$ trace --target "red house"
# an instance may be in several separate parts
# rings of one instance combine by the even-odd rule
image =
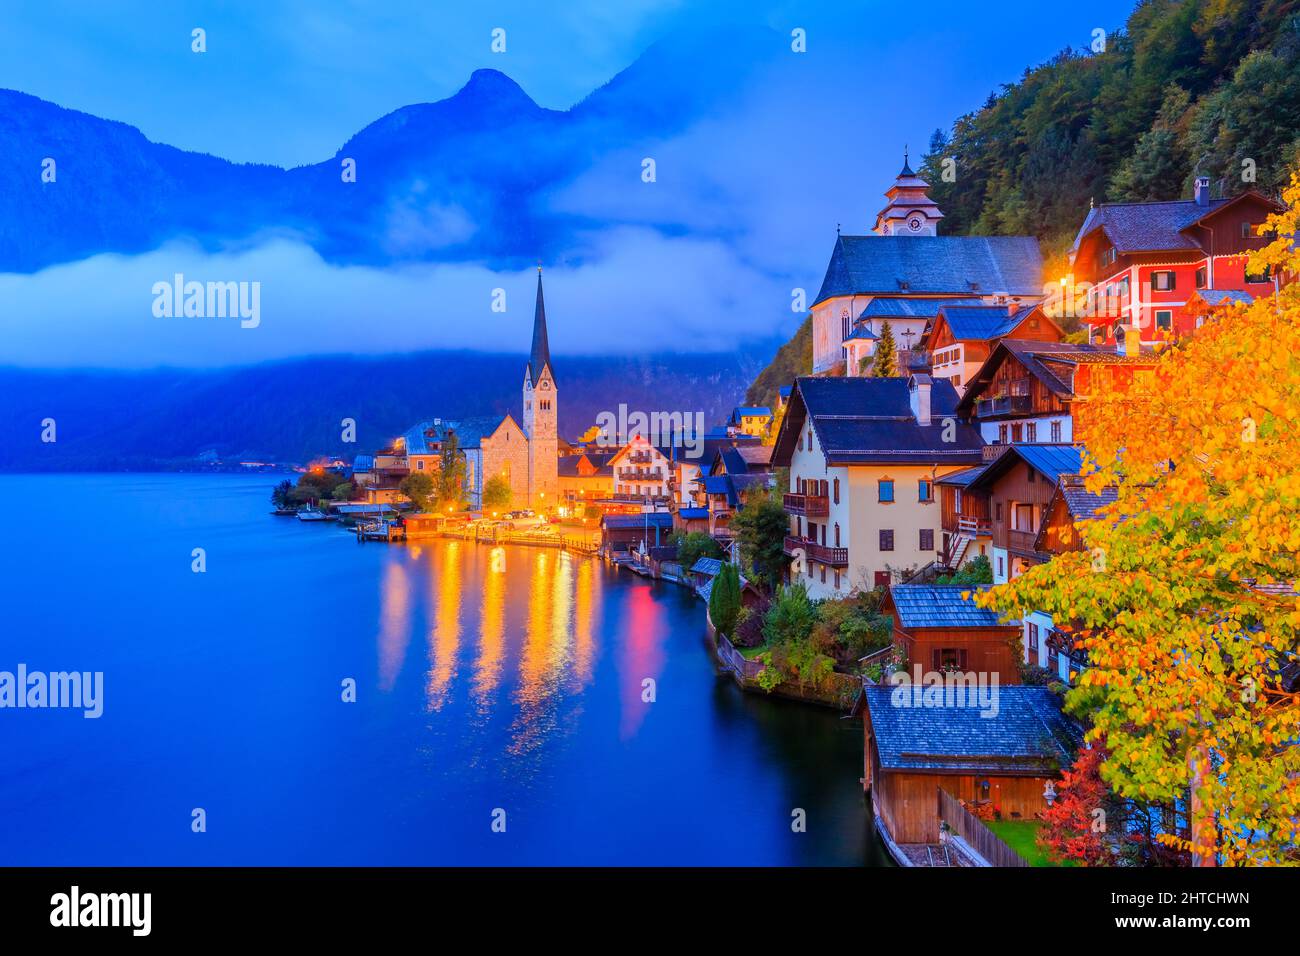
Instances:
[[[1198,315],[1187,307],[1193,293],[1245,292],[1252,296],[1272,294],[1278,277],[1247,274],[1247,255],[1268,243],[1257,229],[1280,205],[1252,190],[1228,199],[1210,199],[1209,178],[1200,176],[1195,183],[1195,199],[1164,202],[1108,203],[1091,208],[1069,253],[1075,288],[1087,295],[1085,322],[1092,326],[1093,343],[1116,343],[1116,327],[1137,325],[1144,343],[1170,339],[1193,332]]]

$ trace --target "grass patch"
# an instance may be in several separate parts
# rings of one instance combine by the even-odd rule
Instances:
[[[736,648],[742,657],[748,660],[756,659],[758,655],[762,654],[768,649],[766,645],[760,645],[755,647]]]
[[[1037,834],[1042,824],[1035,820],[994,820],[985,822],[986,826],[1032,867],[1072,866],[1072,862],[1061,864],[1054,863],[1037,844]]]

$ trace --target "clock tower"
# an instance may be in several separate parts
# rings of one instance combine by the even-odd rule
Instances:
[[[937,232],[937,222],[944,217],[937,205],[928,195],[929,184],[915,174],[911,168],[905,151],[904,165],[895,182],[886,193],[888,203],[877,215],[874,231],[880,236],[935,236]]]
[[[541,270],[539,266],[531,350],[523,385],[523,430],[527,436],[528,460],[528,507],[541,511],[552,509],[558,504],[558,466],[557,389],[551,365],[543,294]]]

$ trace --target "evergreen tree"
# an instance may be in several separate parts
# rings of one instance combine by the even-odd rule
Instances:
[[[715,628],[724,635],[730,635],[734,630],[735,624],[740,611],[741,601],[739,573],[737,568],[729,563],[724,563],[714,581],[709,600],[709,615]]]
[[[897,348],[890,323],[886,319],[882,324],[879,339],[875,348],[871,374],[876,377],[899,377]]]

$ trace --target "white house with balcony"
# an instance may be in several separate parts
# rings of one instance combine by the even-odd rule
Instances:
[[[790,485],[783,501],[791,523],[784,550],[792,558],[789,579],[803,582],[812,596],[824,599],[896,583],[907,573],[938,561],[941,521],[935,483],[942,475],[982,462],[982,441],[975,426],[956,418],[957,394],[950,382],[934,382],[924,374],[909,378],[815,377],[797,379],[773,452],[772,467],[789,469]]]

